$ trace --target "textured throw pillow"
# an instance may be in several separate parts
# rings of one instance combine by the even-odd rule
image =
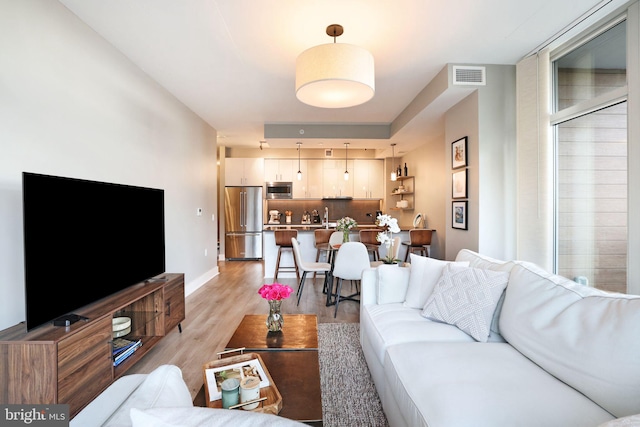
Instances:
[[[443,270],[442,276],[436,285],[433,292],[427,301],[421,314],[428,319],[454,325],[480,342],[487,342],[490,331],[491,321],[498,302],[509,280],[509,273],[482,269],[446,265]]]
[[[443,268],[451,262],[421,256],[410,253],[410,260],[411,268],[408,287],[404,303],[406,307],[422,309],[442,274]],[[456,262],[455,264],[461,266],[468,266],[469,262]]]

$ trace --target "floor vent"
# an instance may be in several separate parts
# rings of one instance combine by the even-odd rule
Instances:
[[[457,66],[453,65],[453,85],[486,85],[486,71],[485,67],[477,66]]]

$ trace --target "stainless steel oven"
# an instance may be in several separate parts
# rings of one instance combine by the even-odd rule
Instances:
[[[292,182],[265,182],[265,199],[292,199],[293,195]]]

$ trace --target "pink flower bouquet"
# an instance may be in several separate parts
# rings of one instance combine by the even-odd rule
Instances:
[[[293,291],[292,287],[278,283],[271,284],[265,284],[257,291],[263,298],[269,300],[280,300],[288,298]]]

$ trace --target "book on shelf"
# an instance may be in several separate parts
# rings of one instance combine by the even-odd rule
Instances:
[[[125,351],[121,351],[117,354],[118,355],[114,354],[114,359],[113,366],[117,366],[120,364],[135,352],[142,344],[141,338],[138,340],[133,342],[133,344],[127,346],[124,350]]]
[[[112,343],[112,353],[114,357],[139,342],[141,340],[134,340],[123,338],[115,338]]]

